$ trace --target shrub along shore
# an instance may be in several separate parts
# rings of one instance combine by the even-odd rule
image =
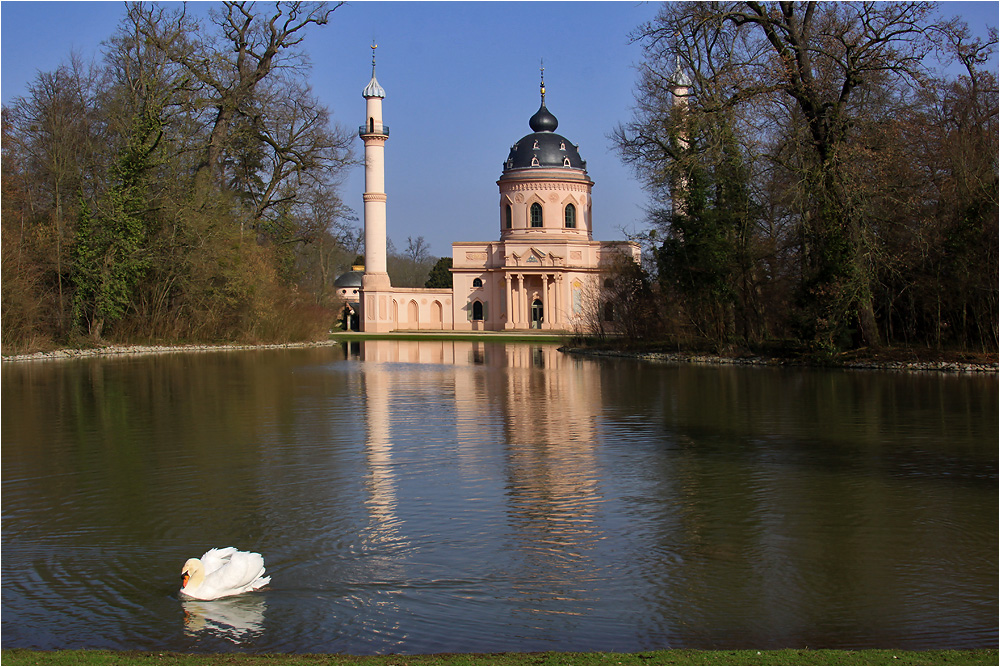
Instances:
[[[910,651],[883,649],[848,650],[805,649],[757,650],[713,650],[673,649],[646,651],[634,653],[570,652],[402,655],[355,656],[339,654],[192,654],[169,652],[85,650],[40,651],[23,649],[4,649],[1,657],[4,665],[361,665],[697,665],[997,665],[998,649],[986,649]]]

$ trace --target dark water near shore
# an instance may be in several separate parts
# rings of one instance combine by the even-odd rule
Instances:
[[[377,653],[527,650],[636,650],[673,647],[878,647],[909,648],[996,647],[998,640],[998,384],[995,376],[669,365],[563,356],[554,347],[453,342],[402,343],[383,341],[342,348],[199,353],[2,365],[2,647]],[[186,558],[226,545],[262,552],[273,581],[267,590],[226,600],[198,602],[178,600],[180,566]]]

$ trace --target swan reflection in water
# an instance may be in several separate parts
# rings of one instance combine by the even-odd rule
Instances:
[[[185,634],[194,637],[209,635],[223,638],[237,644],[250,640],[260,635],[264,629],[265,599],[257,595],[247,595],[210,601],[194,600],[181,600],[184,613]]]

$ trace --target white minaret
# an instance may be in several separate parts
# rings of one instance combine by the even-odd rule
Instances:
[[[672,106],[682,112],[687,108],[693,82],[685,70],[678,55],[676,59],[676,66],[669,82],[672,95]],[[683,215],[687,212],[683,198],[687,186],[687,179],[683,176],[678,176],[673,184],[671,193],[672,209],[674,215]],[[682,131],[678,136],[677,145],[685,152],[689,147],[689,142],[686,133]]]
[[[378,45],[372,44],[372,78],[362,92],[366,102],[366,122],[358,129],[365,146],[365,191],[363,195],[364,206],[365,248],[365,271],[362,282],[361,327],[362,331],[388,331],[395,327],[390,320],[391,284],[386,268],[387,232],[386,201],[384,174],[384,147],[390,130],[382,120],[382,102],[386,92],[377,82],[375,74],[375,50]]]
[[[362,93],[366,101],[366,122],[358,131],[365,144],[365,189],[364,196],[365,254],[365,271],[363,287],[388,288],[390,284],[386,269],[386,196],[384,181],[384,148],[390,129],[382,123],[382,101],[386,93],[375,78],[375,51],[377,45],[372,44],[372,78]]]

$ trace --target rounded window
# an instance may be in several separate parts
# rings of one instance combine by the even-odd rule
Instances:
[[[568,204],[565,209],[564,217],[565,219],[565,227],[571,229],[576,227],[576,207],[572,204]]]
[[[477,277],[472,282],[472,286],[475,288],[481,288],[483,285],[483,280]]]
[[[539,228],[543,226],[542,221],[542,206],[536,202],[530,206],[530,226],[534,228]]]

